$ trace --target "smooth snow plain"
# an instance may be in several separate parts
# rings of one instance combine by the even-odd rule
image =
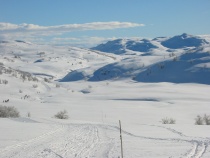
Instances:
[[[8,80],[8,84],[0,84],[1,105],[14,106],[20,111],[21,118],[0,118],[0,158],[72,158],[76,157],[81,158],[116,158],[121,157],[120,152],[119,119],[122,123],[122,130],[124,157],[135,158],[181,158],[210,158],[210,126],[204,125],[195,125],[195,119],[197,115],[210,114],[210,85],[206,84],[188,83],[170,83],[166,82],[154,83],[148,83],[138,82],[127,78],[118,80],[106,80],[98,82],[94,82],[83,80],[71,82],[57,82],[70,72],[79,69],[89,69],[89,75],[102,66],[122,60],[123,56],[112,55],[94,51],[71,47],[60,47],[40,45],[18,42],[11,42],[7,43],[1,43],[1,56],[0,61],[6,69],[26,71],[38,77],[38,82],[25,80],[24,82],[19,76],[3,73],[0,76],[0,80]],[[53,118],[56,113],[64,109],[68,111],[69,116],[69,120],[60,120]],[[162,124],[161,120],[166,117],[175,119],[177,124],[166,125]],[[52,79],[49,83],[42,80],[46,77]],[[39,55],[42,50],[46,54]],[[31,117],[26,117],[30,111]],[[156,61],[161,60],[158,55]],[[24,99],[25,94],[30,96]],[[3,103],[8,98],[9,102]],[[38,87],[34,88],[35,83]]]

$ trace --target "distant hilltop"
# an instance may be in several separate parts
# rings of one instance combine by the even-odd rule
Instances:
[[[202,38],[198,36],[189,35],[189,34],[184,33],[181,35],[175,36],[170,38],[164,37],[155,38],[151,40],[147,39],[140,39],[136,40],[132,39],[117,39],[112,41],[108,41],[108,42],[104,44],[100,44],[97,46],[90,49],[117,54],[121,54],[126,53],[126,50],[136,51],[143,52],[148,52],[152,50],[160,47],[160,45],[167,48],[172,49],[178,49],[188,47],[198,47],[209,43],[207,40]],[[159,42],[158,44],[156,43]]]
[[[91,68],[78,69],[66,75],[61,81],[66,82],[70,81],[85,80],[94,81],[131,79],[140,82],[161,82],[184,83],[195,83],[210,84],[210,45],[208,41],[200,36],[194,36],[184,33],[184,34],[176,36],[170,38],[164,37],[158,37],[150,40],[148,39],[118,39],[110,41],[104,44],[101,44],[91,49],[95,51],[100,51],[119,56],[118,61],[108,64],[97,69],[92,71],[93,73],[88,73]]]
[[[82,81],[89,81],[96,82],[108,80],[133,80],[137,82],[161,82],[184,83],[197,83],[210,85],[210,49],[209,36],[195,36],[184,33],[184,34],[168,38],[169,37],[159,37],[152,39],[118,39],[101,44],[91,49],[86,49],[67,46],[61,46],[41,45],[35,44],[20,40],[12,41],[0,41],[0,54],[2,57],[0,60],[0,64],[8,68],[10,67],[15,70],[20,70],[26,73],[29,73],[39,78],[45,78],[62,82]]]

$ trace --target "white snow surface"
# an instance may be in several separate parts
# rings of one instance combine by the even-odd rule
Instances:
[[[152,82],[139,82],[130,78],[144,70],[144,68],[166,60],[166,48],[160,47],[156,50],[152,50],[151,54],[142,58],[140,56],[142,52],[129,51],[124,55],[107,54],[98,51],[94,51],[72,47],[65,47],[41,45],[37,45],[26,42],[15,42],[10,41],[0,43],[0,80],[7,80],[9,84],[0,84],[0,105],[7,106],[14,106],[20,113],[21,117],[17,118],[0,118],[0,158],[116,158],[121,157],[120,139],[119,132],[119,119],[122,123],[123,154],[125,158],[138,158],[142,157],[147,158],[210,158],[210,126],[206,125],[195,125],[195,119],[197,115],[210,115],[210,84],[189,83]],[[96,70],[109,64],[125,69],[131,72],[130,77],[109,79],[105,79],[99,82],[88,81]],[[72,71],[83,72],[84,76],[81,80],[70,82],[57,82]],[[68,110],[69,120],[61,120],[54,118],[55,114],[63,109]],[[29,72],[33,76],[38,78],[38,81],[28,80],[21,77],[25,72]],[[166,117],[176,119],[176,124],[162,124],[161,120]],[[180,49],[175,52],[178,55],[183,53],[184,49]],[[209,68],[208,60],[204,59],[206,64],[204,68]],[[206,45],[203,49],[210,50]],[[202,62],[197,66],[203,67]],[[9,102],[2,102],[9,99]],[[9,69],[13,73],[8,73]],[[28,112],[31,116],[27,117]]]

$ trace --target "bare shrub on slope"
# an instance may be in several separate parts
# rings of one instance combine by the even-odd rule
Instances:
[[[195,117],[195,124],[198,125],[203,125],[204,120],[203,119],[200,115],[197,115],[196,119]]]
[[[168,117],[164,118],[161,120],[162,124],[175,124],[176,122],[176,120],[172,118],[166,118]]]
[[[54,115],[55,118],[60,119],[68,119],[69,118],[68,113],[66,110],[62,110],[64,111],[61,111]]]
[[[204,121],[206,125],[210,125],[210,115],[206,115],[206,113],[203,118]]]
[[[15,107],[11,106],[4,106],[0,105],[0,117],[4,118],[13,117],[19,117],[19,113]]]

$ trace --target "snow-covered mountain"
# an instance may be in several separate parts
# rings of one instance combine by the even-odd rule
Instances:
[[[201,38],[197,36],[187,35],[189,34],[184,33],[184,34],[176,36],[173,37],[168,39],[161,42],[162,45],[168,48],[175,49],[189,47],[198,47],[206,44],[210,44],[206,40]]]
[[[0,60],[5,66],[13,68],[13,69],[23,71],[42,78],[46,78],[63,82],[76,81],[83,80],[96,81],[111,80],[132,79],[139,82],[162,82],[185,83],[190,82],[197,83],[210,84],[210,80],[208,79],[210,76],[210,43],[202,37],[185,34],[168,38],[159,37],[151,40],[147,39],[136,40],[126,39],[121,39],[110,41],[105,44],[102,44],[92,49],[84,49],[73,47],[39,45],[19,40],[13,41],[1,41],[0,46],[2,58]]]
[[[85,69],[81,69],[71,72],[64,77],[62,81],[69,81],[82,80],[97,81],[108,80],[112,79],[117,80],[128,78],[132,79],[139,82],[157,82],[192,83],[197,83],[210,84],[210,44],[206,40],[201,38],[201,37],[184,34],[170,38],[156,38],[152,40],[135,40],[121,39],[110,41],[106,43],[93,48],[102,51],[108,51],[108,53],[118,54],[121,58],[121,60],[105,65],[96,70],[91,74],[87,73],[92,68]]]
[[[208,41],[198,36],[189,35],[189,34],[184,33],[181,35],[176,36],[169,38],[164,37],[158,38],[158,37],[151,40],[145,39],[117,39],[112,41],[108,41],[108,42],[104,44],[100,44],[97,46],[92,48],[93,50],[97,50],[105,52],[113,53],[117,54],[121,54],[125,53],[130,50],[133,51],[144,52],[148,52],[152,50],[153,49],[158,49],[160,46],[160,44],[165,47],[168,48],[172,49],[176,49],[190,47],[198,47],[209,43]],[[157,41],[159,43],[154,43]]]
[[[147,52],[151,50],[151,49],[158,48],[155,44],[152,43],[152,41],[145,39],[138,40],[122,39],[117,39],[115,40],[106,42],[108,43],[98,45],[98,46],[92,48],[93,50],[97,50],[105,52],[117,54],[121,54],[126,53],[126,50],[136,51],[143,52]]]

